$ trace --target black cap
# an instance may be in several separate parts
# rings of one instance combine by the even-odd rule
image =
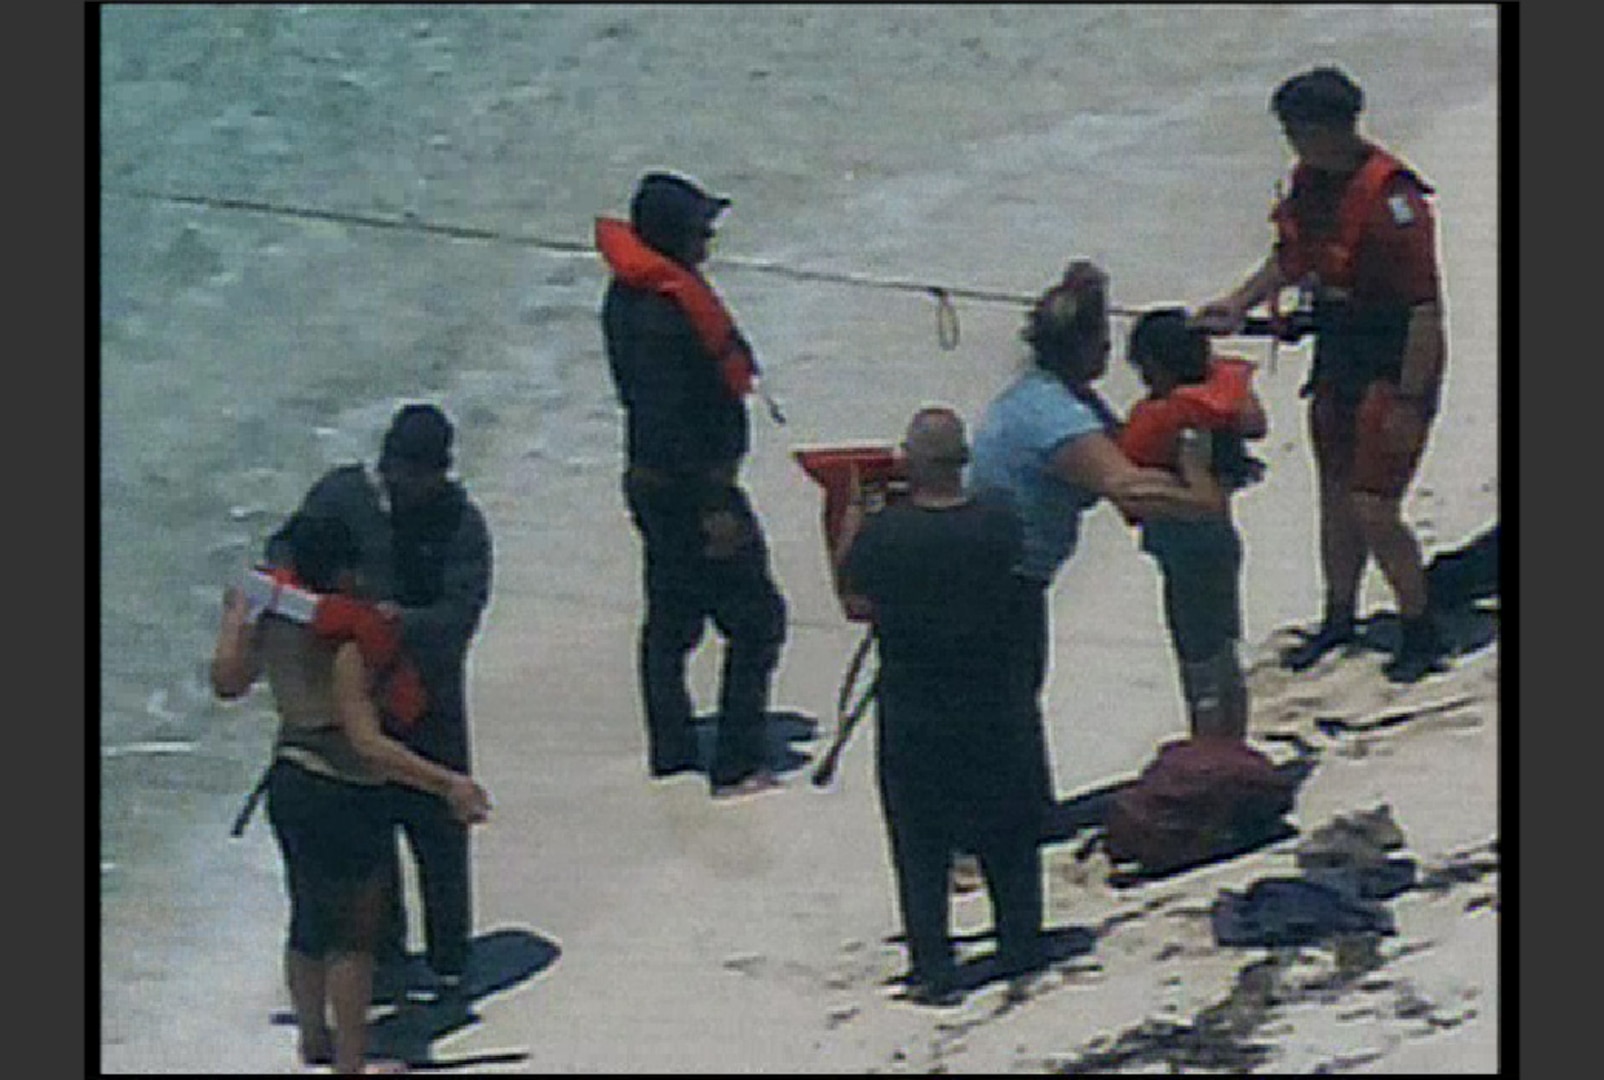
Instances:
[[[630,204],[631,225],[641,237],[654,247],[673,246],[688,238],[702,234],[731,203],[730,199],[710,194],[694,181],[680,174],[654,171],[646,174],[639,182]]]
[[[1272,97],[1271,110],[1282,123],[1305,123],[1350,126],[1363,108],[1364,93],[1353,79],[1336,67],[1322,66],[1289,78],[1279,86]]]
[[[454,432],[451,422],[439,408],[431,404],[415,403],[403,406],[396,413],[383,439],[380,460],[381,466],[387,463],[403,463],[426,468],[446,469],[451,465],[451,449]]]

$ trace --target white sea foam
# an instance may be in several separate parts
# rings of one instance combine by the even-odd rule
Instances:
[[[198,743],[188,740],[183,741],[163,742],[153,741],[103,746],[101,752],[103,757],[114,758],[133,756],[187,755],[195,753],[199,748]]]

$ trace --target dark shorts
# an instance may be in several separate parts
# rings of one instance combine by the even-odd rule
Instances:
[[[382,891],[387,854],[395,845],[383,788],[338,782],[281,759],[272,766],[267,791],[268,818],[282,853],[291,907],[290,946],[298,952],[318,958],[333,950],[369,951],[372,945],[370,929],[359,916],[360,907]]]
[[[1243,555],[1240,537],[1228,522],[1151,522],[1144,526],[1142,545],[1157,561],[1161,569],[1164,612],[1175,652],[1182,661],[1195,663],[1207,660],[1242,638],[1240,575]]]
[[[1401,499],[1416,474],[1424,451],[1424,439],[1419,445],[1401,450],[1391,449],[1379,435],[1389,412],[1402,406],[1396,401],[1396,385],[1389,380],[1374,380],[1359,392],[1317,387],[1309,405],[1309,426],[1316,460],[1323,475],[1345,479],[1350,491]]]

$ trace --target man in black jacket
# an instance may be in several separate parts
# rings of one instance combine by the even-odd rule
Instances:
[[[360,571],[367,594],[379,600],[380,609],[399,619],[403,647],[418,668],[428,700],[426,714],[409,728],[393,732],[412,750],[437,763],[466,773],[471,770],[465,687],[467,653],[489,596],[492,568],[491,540],[483,514],[459,483],[448,476],[454,430],[447,416],[432,404],[408,404],[399,409],[384,437],[376,471],[358,463],[337,468],[319,478],[302,501],[301,512],[337,516],[349,524],[362,550]],[[391,811],[415,858],[422,897],[427,960],[442,989],[459,986],[468,962],[472,923],[468,828],[455,821],[440,801],[390,784]],[[406,927],[398,860],[391,858],[391,917],[377,954],[381,972],[405,956]],[[269,561],[278,562],[281,550],[276,537],[268,546]]]
[[[716,217],[729,205],[680,175],[653,172],[642,179],[633,197],[628,227],[620,221],[602,251],[614,275],[602,303],[601,319],[612,378],[625,415],[626,470],[621,484],[631,518],[643,541],[646,612],[638,640],[638,667],[646,718],[649,774],[664,777],[696,768],[698,756],[686,679],[687,657],[700,642],[709,617],[728,642],[721,679],[718,728],[709,775],[715,796],[772,787],[765,723],[770,683],[785,637],[786,604],[771,576],[766,539],[737,476],[750,442],[744,393],[750,388],[750,349],[698,268],[706,259]]]

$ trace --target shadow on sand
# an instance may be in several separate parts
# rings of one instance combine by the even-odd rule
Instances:
[[[1044,967],[1049,968],[1090,954],[1094,951],[1098,936],[1094,929],[1081,926],[1067,926],[1043,930],[1041,937]],[[995,982],[1005,981],[1012,976],[998,970],[995,953],[987,952],[979,955],[963,957],[958,961],[955,988],[966,994]],[[993,931],[989,929],[966,934],[951,935],[951,942],[960,949],[994,939]],[[906,985],[908,977],[904,974],[886,979],[883,985]],[[902,943],[906,939],[898,932],[885,940],[889,943]]]
[[[816,719],[800,712],[788,711],[770,711],[767,715],[767,727],[770,766],[777,775],[784,776],[799,770],[811,761],[810,755],[796,748],[793,744],[809,742],[817,738],[819,725]],[[696,717],[692,722],[697,741],[698,757],[695,771],[705,777],[711,762],[719,714],[712,713]]]
[[[1425,569],[1431,605],[1450,657],[1468,656],[1490,645],[1498,637],[1500,606],[1500,528],[1496,522],[1457,547],[1434,553]],[[1356,639],[1344,649],[1347,656],[1365,652],[1389,654],[1395,651],[1401,633],[1397,614],[1385,611],[1365,618],[1356,623]],[[1312,628],[1291,628],[1299,642],[1306,641],[1315,632]]]
[[[447,1059],[435,1059],[431,1044],[481,1021],[474,1006],[486,998],[520,985],[554,964],[562,952],[557,943],[526,930],[501,929],[479,935],[472,940],[467,978],[459,989],[430,995],[426,1001],[391,988],[381,997],[376,986],[375,1009],[370,1021],[368,1057],[404,1061],[412,1071],[442,1071],[496,1064],[516,1064],[529,1058],[526,1050],[480,1052]],[[433,981],[420,954],[407,957],[407,987],[429,986]],[[294,1013],[280,1010],[271,1016],[274,1024],[295,1025]]]
[[[1500,526],[1496,522],[1459,546],[1432,555],[1426,570],[1432,605],[1442,608],[1458,608],[1483,600],[1498,599],[1500,594]]]

